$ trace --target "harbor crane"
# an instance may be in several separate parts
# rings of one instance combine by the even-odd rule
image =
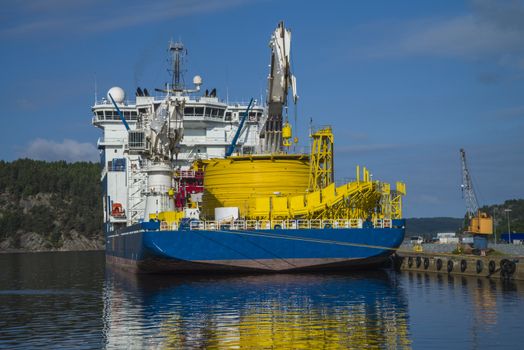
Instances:
[[[462,183],[461,185],[462,195],[466,203],[466,214],[469,221],[469,224],[466,232],[470,233],[474,235],[474,242],[475,248],[486,249],[487,245],[487,235],[493,234],[493,220],[488,214],[480,210],[476,194],[475,193],[470,173],[467,165],[465,149],[460,149],[462,172]]]

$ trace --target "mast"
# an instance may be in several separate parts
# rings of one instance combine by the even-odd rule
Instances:
[[[183,57],[185,53],[183,44],[180,42],[170,42],[169,49],[171,53],[172,65],[172,87],[173,91],[179,92],[183,90],[184,86],[182,80],[182,63]]]
[[[168,94],[173,93],[177,96],[180,96],[185,93],[191,93],[200,91],[200,87],[202,84],[202,78],[198,75],[194,76],[193,81],[194,86],[195,84],[195,89],[185,89],[183,78],[183,62],[184,56],[188,53],[181,42],[175,42],[171,41],[169,44],[169,50],[171,54],[171,68],[167,70],[171,73],[172,77],[171,86],[166,86],[166,89],[161,89],[155,88],[155,91],[162,92]]]

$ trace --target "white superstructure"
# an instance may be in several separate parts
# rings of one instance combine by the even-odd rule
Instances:
[[[182,192],[175,178],[198,176],[192,166],[197,159],[224,158],[233,141],[235,154],[256,154],[282,151],[282,111],[287,102],[287,89],[293,86],[293,97],[296,102],[294,77],[290,75],[289,58],[290,32],[280,24],[269,42],[272,52],[267,105],[263,105],[256,101],[251,104],[247,116],[243,118],[248,108],[248,103],[226,103],[217,96],[216,89],[201,91],[202,78],[196,75],[193,80],[194,88],[189,90],[181,84],[181,56],[185,52],[181,43],[171,43],[169,48],[173,56],[173,81],[163,89],[157,89],[154,96],[146,89],[137,88],[134,101],[127,99],[124,90],[119,87],[111,87],[106,97],[94,103],[92,123],[104,132],[97,144],[100,151],[104,194],[104,217],[107,231],[149,219],[150,214],[181,209],[174,198]],[[201,196],[192,192],[190,201],[197,206]],[[193,215],[199,215],[193,204]],[[274,114],[268,119],[268,110]],[[243,129],[236,135],[241,124]]]
[[[154,97],[137,96],[135,102],[117,102],[130,128],[129,133],[112,103],[107,99],[97,102],[92,108],[94,114],[92,123],[103,130],[103,135],[97,143],[101,153],[101,162],[103,167],[102,180],[107,190],[105,203],[106,221],[114,223],[131,223],[143,218],[145,207],[143,192],[147,186],[145,169],[146,161],[137,150],[145,149],[147,141],[140,132],[134,132],[141,129],[141,114],[146,112],[144,106],[158,106],[165,100],[165,96]],[[241,115],[247,108],[247,104],[239,104],[228,105],[217,98],[208,96],[196,97],[184,96],[185,107],[182,122],[184,133],[178,147],[178,152],[173,158],[174,166],[181,170],[189,170],[192,162],[198,159],[223,158],[238,128]],[[237,152],[243,154],[259,153],[260,149],[259,134],[264,122],[265,108],[256,104],[251,109],[237,143]],[[122,215],[110,215],[116,202],[122,206]]]

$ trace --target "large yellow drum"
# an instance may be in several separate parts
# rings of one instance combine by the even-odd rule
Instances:
[[[278,194],[285,195],[293,195],[305,193],[308,187],[309,175],[309,155],[252,155],[250,156],[236,156],[225,159],[213,159],[204,161],[205,166],[203,207],[202,211],[205,217],[210,218],[214,215],[214,207],[239,207],[240,216],[245,216],[249,207],[254,205],[254,198]]]

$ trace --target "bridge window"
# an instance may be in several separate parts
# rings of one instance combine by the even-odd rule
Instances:
[[[119,117],[116,111],[109,110],[105,110],[104,112],[106,121],[107,120],[118,120],[119,118]]]
[[[203,116],[204,114],[204,107],[195,107],[195,110],[194,115],[197,116]]]

